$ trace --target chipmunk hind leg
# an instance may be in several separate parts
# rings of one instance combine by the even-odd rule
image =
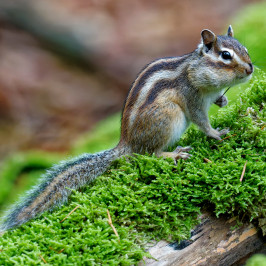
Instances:
[[[131,147],[133,152],[139,153],[143,153],[147,152],[151,154],[154,153],[158,156],[171,157],[169,153],[163,153],[163,150],[170,145],[175,143],[182,135],[188,126],[187,120],[182,110],[175,99],[174,91],[172,90],[171,92],[161,93],[154,102],[145,106],[145,110],[140,109],[129,130],[129,134],[128,143]],[[181,149],[178,156],[182,156]]]

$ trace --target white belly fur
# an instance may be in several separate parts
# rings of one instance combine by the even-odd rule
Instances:
[[[190,123],[189,122],[186,118],[184,113],[180,110],[178,113],[178,115],[173,123],[172,129],[172,133],[169,140],[168,145],[168,146],[172,145],[179,140],[184,133],[188,127]]]

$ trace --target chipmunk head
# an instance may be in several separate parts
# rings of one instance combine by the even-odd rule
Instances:
[[[201,76],[201,82],[206,83],[215,88],[219,89],[227,86],[231,86],[248,80],[253,72],[253,66],[247,50],[242,44],[233,37],[233,30],[230,25],[226,35],[222,36],[217,36],[211,31],[206,29],[201,32],[202,39],[196,51],[200,54],[199,67],[200,70],[196,73],[198,77]]]

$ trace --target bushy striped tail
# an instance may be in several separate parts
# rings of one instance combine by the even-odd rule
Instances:
[[[72,189],[77,189],[93,181],[98,176],[106,171],[114,160],[122,156],[127,154],[127,150],[117,147],[116,148],[93,154],[84,154],[71,160],[62,162],[50,169],[42,178],[39,184],[27,192],[25,196],[20,199],[18,203],[14,205],[10,212],[3,218],[3,222],[0,228],[0,233],[18,226],[38,216],[46,210],[51,210],[56,207],[61,205],[67,201]]]

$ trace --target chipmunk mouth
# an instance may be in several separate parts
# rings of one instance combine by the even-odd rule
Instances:
[[[245,65],[245,69],[244,67],[242,78],[240,79],[246,80],[246,81],[250,79],[251,78],[254,71],[254,68],[252,63],[248,63],[246,64]]]
[[[242,76],[238,78],[238,83],[244,83],[250,80],[252,76],[252,74],[247,75],[243,76]]]

